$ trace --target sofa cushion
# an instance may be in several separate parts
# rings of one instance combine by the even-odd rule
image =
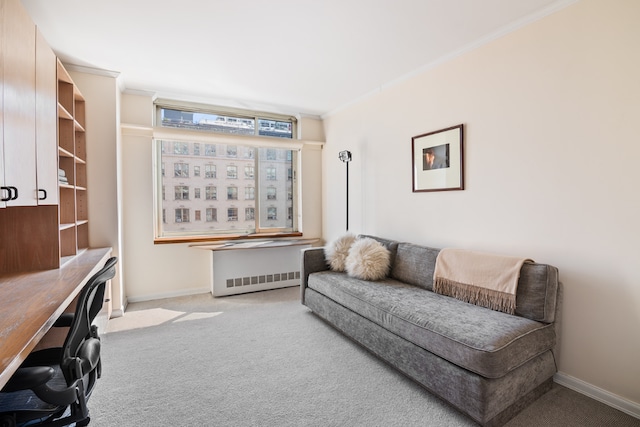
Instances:
[[[535,263],[525,263],[521,270],[516,295],[516,307],[515,314],[533,320],[549,323],[554,322],[558,288],[558,269],[550,265]],[[393,262],[390,275],[394,279],[433,291],[433,276],[436,260],[440,249],[417,245],[409,243],[398,243],[394,264]]]
[[[530,263],[525,263],[521,269],[516,296],[516,310],[515,314],[534,320],[547,323],[551,323],[555,321],[556,308],[558,291],[558,272],[557,268],[546,264]]]
[[[376,240],[369,238],[360,238],[355,241],[351,247],[345,264],[347,274],[353,277],[366,280],[379,280],[385,278],[388,274],[390,262],[390,253],[388,249]]]
[[[479,307],[411,285],[392,279],[372,282],[355,279],[343,273],[326,271],[310,274],[308,286],[338,303],[412,343],[457,365],[488,378],[499,378],[536,356],[552,348],[555,343],[555,332],[552,325]]]
[[[324,247],[325,259],[332,270],[337,271],[345,271],[346,267],[346,260],[348,256],[350,248],[356,239],[356,235],[348,233],[337,238],[332,242],[328,244]]]
[[[390,263],[391,267],[394,264],[397,250],[399,243],[396,241],[391,240],[371,235],[359,234],[357,238],[370,238],[376,240],[388,249],[390,253]]]
[[[391,277],[400,281],[432,291],[433,289],[433,275],[435,267],[435,263],[440,250],[438,249],[407,243],[398,243],[395,260],[392,266]]]

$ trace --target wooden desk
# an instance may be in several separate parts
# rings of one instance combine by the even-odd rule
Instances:
[[[0,276],[0,389],[4,386],[24,360],[43,337],[57,319],[77,296],[90,277],[100,269],[111,255],[111,248],[97,248],[84,251],[59,269]]]

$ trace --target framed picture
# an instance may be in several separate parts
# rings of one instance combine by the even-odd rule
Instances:
[[[463,124],[412,137],[412,168],[413,192],[445,191],[450,190],[464,190],[463,165]]]

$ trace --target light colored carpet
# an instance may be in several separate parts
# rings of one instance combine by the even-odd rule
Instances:
[[[291,288],[220,298],[204,295],[130,304],[124,317],[110,320],[107,334],[103,336],[103,374],[89,403],[93,427],[164,426],[474,426],[475,423],[371,355],[320,320],[299,302],[299,288]],[[552,390],[508,423],[507,427],[526,426],[640,426],[640,421],[556,384]]]

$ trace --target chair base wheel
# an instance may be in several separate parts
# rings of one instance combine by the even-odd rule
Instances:
[[[14,427],[16,426],[16,422],[14,417],[9,415],[0,415],[0,427]]]

